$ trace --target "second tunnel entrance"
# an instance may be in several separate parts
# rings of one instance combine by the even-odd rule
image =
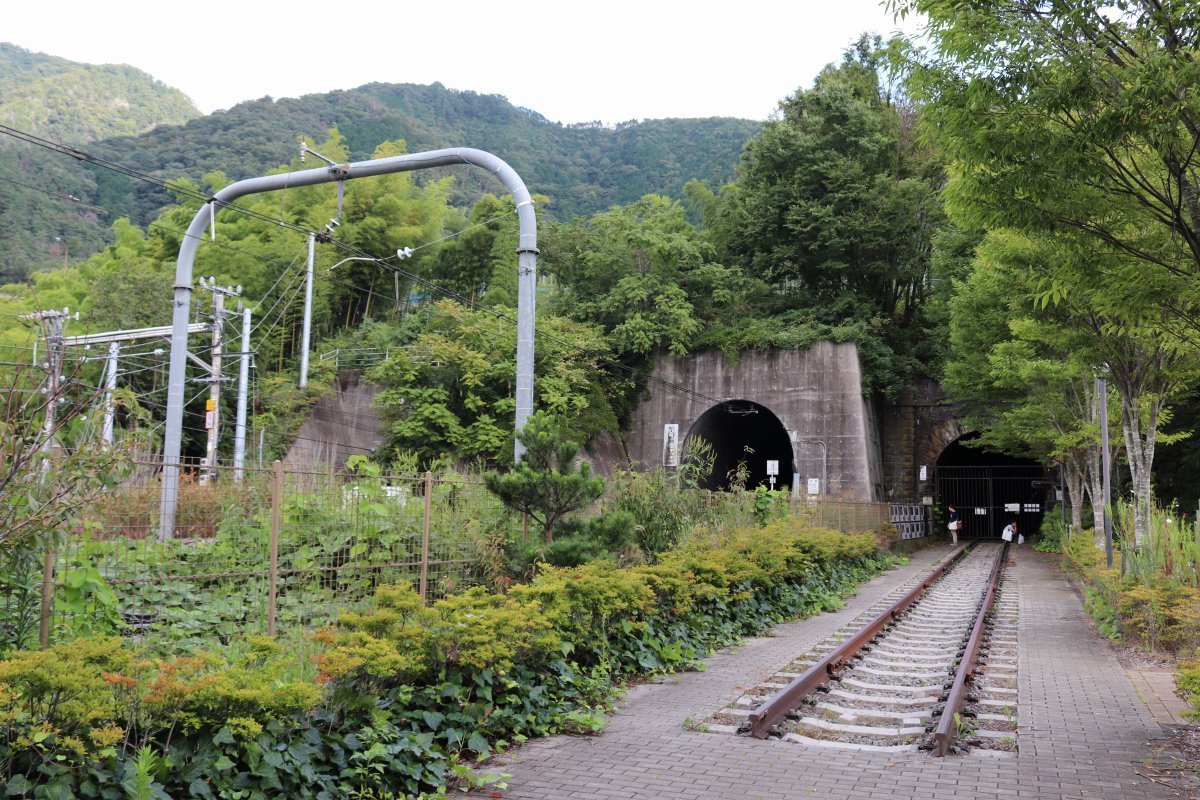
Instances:
[[[731,483],[731,474],[736,473],[740,462],[744,462],[747,476],[746,487],[751,488],[761,485],[768,485],[768,461],[778,461],[778,474],[775,481],[776,489],[791,489],[794,471],[792,446],[789,435],[782,422],[765,406],[747,400],[735,400],[722,403],[711,408],[696,420],[687,435],[687,441],[692,444],[697,437],[712,446],[715,458],[714,467],[705,484],[711,490],[728,489]]]

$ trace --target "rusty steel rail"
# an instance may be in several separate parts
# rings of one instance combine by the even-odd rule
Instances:
[[[990,574],[986,591],[971,634],[962,656],[935,732],[933,754],[938,757],[944,757],[953,745],[958,726],[957,716],[965,704],[967,695],[966,684],[974,678],[979,651],[982,645],[986,618],[993,607],[1000,574],[1010,546],[1005,542]]]
[[[769,736],[772,729],[800,704],[803,699],[825,683],[866,645],[879,631],[892,622],[911,605],[939,578],[952,566],[966,554],[970,546],[964,545],[958,549],[906,595],[830,653],[813,665],[800,676],[771,696],[749,716],[751,735],[763,740]]]

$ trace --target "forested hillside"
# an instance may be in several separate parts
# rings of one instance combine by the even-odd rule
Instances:
[[[513,166],[532,190],[548,198],[542,213],[561,219],[590,213],[652,193],[679,195],[686,181],[697,178],[719,184],[729,180],[745,141],[761,127],[757,122],[733,119],[651,120],[606,127],[598,123],[566,126],[549,121],[535,112],[515,107],[502,97],[450,90],[440,85],[372,84],[356,89],[295,98],[254,100],[205,117],[158,119],[165,124],[147,132],[114,128],[87,150],[106,159],[167,180],[184,178],[198,185],[209,172],[219,171],[231,179],[260,175],[297,155],[299,140],[320,141],[335,127],[344,138],[350,160],[366,159],[382,141],[404,140],[410,152],[453,146],[471,146],[498,154]],[[173,198],[152,184],[45,153],[15,162],[0,150],[0,176],[101,206],[108,213],[78,208],[64,219],[61,204],[26,193],[0,201],[0,222],[10,206],[22,219],[37,216],[45,221],[17,226],[23,233],[0,245],[0,283],[22,278],[32,269],[67,255],[87,255],[107,240],[105,230],[118,215],[146,224]],[[24,107],[70,107],[76,98],[59,94],[52,75],[45,80],[5,78],[5,83],[21,87]],[[484,194],[499,189],[488,175],[465,167],[457,171],[450,201],[465,210]],[[54,72],[56,63],[35,63],[35,74]],[[31,121],[28,114],[4,122],[18,128]],[[61,137],[61,129],[35,128],[34,132]],[[106,70],[61,62],[61,69]]]
[[[109,137],[140,134],[162,124],[180,124],[201,114],[181,91],[168,87],[146,73],[126,65],[84,65],[0,42],[0,124],[72,145],[84,145]],[[113,222],[94,211],[63,203],[66,194],[90,200],[97,190],[91,177],[76,164],[5,136],[0,136],[0,229],[6,232],[0,240],[0,283],[25,277],[31,267],[43,266],[51,259],[65,259],[72,252],[82,257],[106,241],[106,228]],[[33,186],[50,194],[27,189]]]
[[[181,91],[169,87],[142,71],[127,65],[86,65],[31,51],[0,41],[0,122],[63,142],[81,144],[121,135],[136,135],[162,124],[180,124],[201,114]]]

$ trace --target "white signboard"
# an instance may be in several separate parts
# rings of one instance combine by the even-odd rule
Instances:
[[[975,515],[980,516],[987,516],[987,509],[985,508],[976,507],[974,510]]]
[[[927,465],[922,465],[919,470],[919,481],[927,481]]]
[[[779,476],[779,460],[766,460],[766,472],[768,476]]]
[[[678,467],[680,456],[679,435],[679,425],[674,423],[664,424],[663,465],[669,467]]]
[[[816,495],[820,494],[820,479],[816,478],[809,478],[807,481],[807,493],[810,495]]]
[[[1021,507],[1021,503],[1005,503],[1004,508],[1005,512],[1020,512]]]

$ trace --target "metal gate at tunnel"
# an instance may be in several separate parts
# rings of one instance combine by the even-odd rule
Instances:
[[[1019,532],[1027,537],[1039,531],[1047,506],[1047,477],[1045,468],[1038,466],[939,466],[934,468],[935,488],[935,502],[944,517],[948,506],[954,506],[958,511],[961,524],[958,537],[972,539],[999,538],[1004,527],[1010,521],[1017,520]]]

